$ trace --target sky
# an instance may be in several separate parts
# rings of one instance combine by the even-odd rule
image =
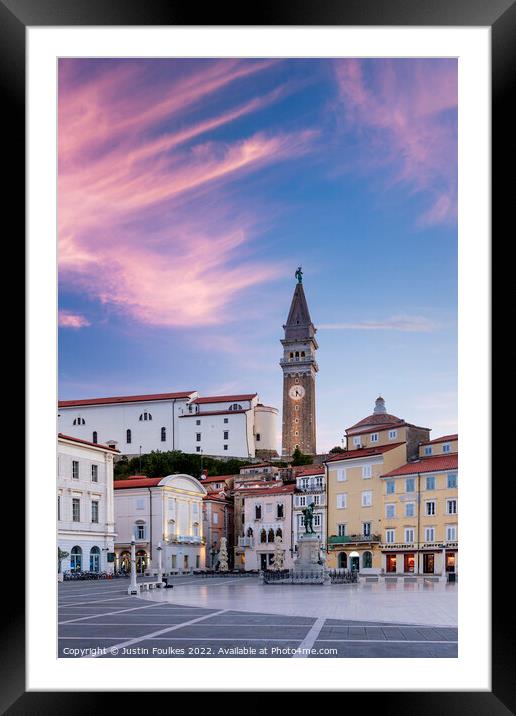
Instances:
[[[345,429],[372,412],[376,396],[383,395],[388,412],[432,430],[432,437],[457,431],[457,62],[445,59],[63,59],[59,60],[58,179],[59,298],[59,398],[67,399],[194,390],[206,395],[258,392],[262,403],[282,407],[281,339],[294,288],[296,267],[302,265],[304,288],[319,343],[317,386],[317,445],[319,453],[340,444]]]

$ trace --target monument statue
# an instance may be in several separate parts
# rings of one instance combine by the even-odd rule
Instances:
[[[297,279],[298,283],[302,283],[302,277],[303,275],[302,268],[303,267],[299,266],[296,271],[295,274],[295,278]]]
[[[305,534],[315,534],[313,527],[314,513],[315,503],[313,502],[302,510],[303,517],[303,521],[305,528]]]

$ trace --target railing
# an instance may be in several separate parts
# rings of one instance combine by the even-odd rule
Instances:
[[[238,547],[248,547],[252,548],[254,544],[254,538],[252,537],[238,537]]]
[[[196,536],[192,535],[174,535],[169,537],[169,542],[184,543],[191,543],[198,544],[205,543],[205,537]]]
[[[262,573],[264,583],[269,584],[291,584],[324,583],[325,578],[329,578],[331,584],[349,584],[358,582],[358,571],[353,569],[335,569],[326,571],[321,569],[312,571],[310,570],[296,570],[285,569],[281,570],[263,570]]]
[[[304,493],[310,493],[308,492],[318,493],[325,492],[325,486],[323,485],[313,485],[303,486],[301,485],[297,488]]]
[[[358,571],[354,569],[331,569],[329,573],[330,580],[332,584],[357,583],[358,581]]]

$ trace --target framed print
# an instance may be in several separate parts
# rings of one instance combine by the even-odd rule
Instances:
[[[498,178],[509,159],[505,145],[511,120],[504,106],[514,59],[515,4],[393,3],[328,4],[304,10],[277,5],[248,18],[208,10],[201,25],[188,8],[164,3],[51,3],[2,0],[3,85],[8,93],[7,132],[18,154],[7,196],[14,207],[26,200],[28,341],[27,372],[28,411],[25,550],[26,618],[21,607],[21,586],[15,578],[10,590],[19,596],[4,637],[9,654],[2,671],[2,710],[16,714],[42,708],[61,712],[82,692],[79,710],[96,708],[97,691],[347,691],[365,697],[376,690],[399,711],[505,713],[513,707],[507,592],[503,587],[508,500],[499,500],[490,439],[490,220],[511,204],[508,186]],[[19,573],[22,549],[7,558]],[[21,169],[26,134],[26,172]]]

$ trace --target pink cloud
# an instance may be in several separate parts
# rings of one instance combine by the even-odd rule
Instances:
[[[313,131],[255,133],[231,142],[207,140],[203,135],[272,104],[292,89],[284,84],[232,107],[192,121],[185,113],[219,89],[250,74],[268,69],[273,61],[244,63],[234,60],[204,65],[186,78],[170,82],[163,97],[163,87],[146,88],[140,68],[132,64],[114,68],[99,79],[76,85],[73,74],[66,65],[60,83],[59,112],[59,252],[60,280],[67,286],[145,323],[166,326],[211,325],[226,321],[239,294],[252,286],[278,277],[279,267],[254,261],[245,248],[259,218],[249,208],[224,200],[224,189],[228,183],[270,164],[295,158],[309,151],[316,135]]]
[[[77,329],[83,328],[91,325],[89,320],[84,316],[80,314],[75,314],[64,310],[60,310],[58,314],[58,325],[61,327]]]
[[[457,96],[457,64],[451,60],[401,60],[397,59],[365,60],[336,60],[335,69],[341,110],[347,129],[356,131],[361,152],[360,166],[386,167],[390,172],[391,182],[404,184],[410,191],[425,193],[432,206],[420,217],[418,224],[423,225],[455,222],[457,212],[456,168],[457,162],[456,124]]]

